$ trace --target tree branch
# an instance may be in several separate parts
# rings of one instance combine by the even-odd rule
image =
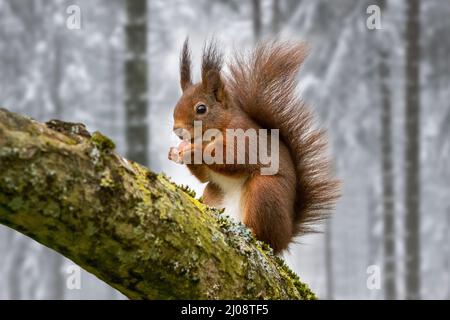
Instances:
[[[0,108],[0,222],[59,252],[123,293],[133,299],[314,299],[314,295],[280,259],[272,254],[267,246],[255,240],[248,229],[241,224],[235,224],[219,211],[207,207],[193,197],[190,190],[175,185],[162,174],[158,175],[135,163],[122,158],[113,151],[114,143],[97,131],[91,135],[82,124],[65,123],[55,120],[46,125]]]

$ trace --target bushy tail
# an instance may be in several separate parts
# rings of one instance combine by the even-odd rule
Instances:
[[[229,64],[230,74],[227,80],[228,90],[232,100],[252,118],[265,128],[277,128],[284,143],[288,146],[296,167],[297,183],[296,212],[296,235],[314,232],[313,224],[327,217],[338,195],[339,182],[332,178],[329,160],[326,151],[327,145],[323,130],[314,128],[313,117],[310,111],[296,93],[297,82],[296,78],[301,64],[307,55],[307,50],[304,44],[281,42],[266,42],[258,46],[249,56],[239,55]]]

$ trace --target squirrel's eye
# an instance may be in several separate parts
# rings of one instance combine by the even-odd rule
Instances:
[[[196,113],[198,114],[202,114],[206,113],[207,109],[207,107],[205,105],[201,104],[197,106],[196,107]]]

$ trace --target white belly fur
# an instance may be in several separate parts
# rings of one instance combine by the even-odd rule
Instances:
[[[212,171],[210,169],[209,174],[210,181],[217,185],[223,191],[224,196],[220,207],[225,209],[225,213],[236,220],[242,222],[242,196],[243,186],[247,178],[246,176],[237,178],[233,177],[229,177]]]

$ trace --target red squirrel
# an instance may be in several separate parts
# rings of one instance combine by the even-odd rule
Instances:
[[[329,159],[325,152],[326,144],[323,130],[314,128],[312,114],[296,93],[296,76],[307,50],[303,44],[284,42],[266,42],[258,45],[249,55],[239,54],[229,63],[227,73],[222,71],[223,57],[213,40],[204,46],[201,69],[201,82],[193,83],[191,73],[191,55],[186,38],[180,57],[180,83],[183,93],[174,110],[174,131],[183,140],[177,148],[170,148],[169,159],[179,163],[185,163],[193,175],[206,185],[203,195],[203,201],[206,205],[225,209],[225,213],[235,217],[249,227],[258,239],[270,245],[277,254],[286,249],[294,237],[314,231],[313,224],[327,217],[337,198],[339,182],[332,177]],[[279,129],[277,173],[269,175],[260,174],[264,166],[258,157],[256,162],[235,163],[238,154],[236,142],[228,154],[225,148],[231,144],[226,135],[227,129]],[[228,158],[221,163],[189,162],[197,151],[201,154],[214,146]],[[190,137],[194,136],[194,121],[201,121],[203,134],[207,129],[215,129],[224,134],[220,137],[207,142]],[[244,157],[247,161],[255,150],[245,146]],[[179,132],[188,132],[188,138]]]

